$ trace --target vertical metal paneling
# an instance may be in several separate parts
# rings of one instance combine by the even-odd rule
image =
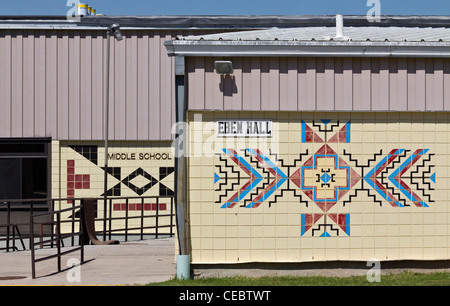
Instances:
[[[172,95],[174,95],[174,87],[175,87],[173,74],[174,68],[174,58],[167,56],[166,49],[164,46],[164,41],[172,39],[172,34],[169,30],[169,32],[161,32],[160,43],[161,65],[160,74],[161,84],[160,91],[161,89],[160,98],[160,118],[164,118],[160,122],[160,132],[159,139],[171,139],[172,123],[175,121],[172,121],[172,112],[174,109],[174,104],[172,104]]]
[[[46,37],[44,31],[39,31],[35,37],[34,47],[35,45],[34,56],[35,69],[34,74],[34,95],[32,103],[34,108],[33,114],[34,128],[34,133],[36,137],[46,137],[46,103],[47,99],[46,92],[46,66],[47,62],[46,57]]]
[[[23,91],[25,87],[23,84],[23,40],[24,40],[22,31],[18,31],[12,36],[11,51],[12,56],[11,65],[11,128],[10,137],[22,137],[24,134],[22,129],[23,117],[22,107],[23,103]]]
[[[252,58],[251,60],[250,81],[251,101],[250,99],[248,108],[244,108],[244,109],[249,110],[261,110],[261,60],[258,58]],[[247,88],[243,90],[248,90]]]
[[[371,68],[371,59],[367,58],[363,58],[361,61],[361,77],[360,84],[356,84],[355,87],[360,85],[361,94],[359,97],[355,97],[354,100],[355,110],[368,111],[372,110],[371,91],[372,91],[371,84],[372,75]],[[358,105],[358,107],[355,106]]]
[[[249,61],[245,61],[244,59],[242,66],[242,86],[241,90],[242,96],[242,108],[247,110],[250,109],[250,105],[252,100],[252,93],[251,78],[252,74],[250,73],[251,71],[251,62]]]
[[[299,66],[297,58],[287,58],[287,85],[286,92],[283,92],[284,96],[288,93],[288,98],[283,100],[287,100],[287,104],[283,104],[283,101],[280,101],[280,108],[284,110],[295,110],[298,103],[298,98],[299,100],[298,94],[299,92],[297,87],[298,81],[298,66]],[[280,99],[282,93],[280,90]],[[282,81],[280,78],[280,84]]]
[[[222,87],[222,76],[216,73],[215,74],[214,61],[208,57],[205,64],[200,58],[198,64],[199,62],[202,68],[203,66],[206,73],[205,79],[203,79],[199,76],[196,80],[199,84],[203,83],[206,89],[205,94],[202,94],[204,88],[199,86],[196,88],[199,97],[202,97],[206,100],[203,103],[207,109],[220,110],[224,109],[224,94]]]
[[[273,110],[275,111],[280,109],[280,105],[279,92],[280,88],[279,77],[279,58],[262,58],[261,61],[261,108],[267,110]]]
[[[426,109],[425,105],[426,105],[426,93],[425,70],[425,59],[416,59],[415,61],[416,66],[415,73],[411,74],[411,79],[415,79],[415,83],[411,84],[412,87],[415,87],[415,101],[414,99],[415,104],[411,103],[409,109],[417,111],[425,111]]]
[[[297,109],[298,90],[297,89],[298,80],[297,79],[298,73],[297,69],[298,65],[296,58],[280,58],[280,74],[279,78],[280,90],[280,110],[291,110],[293,111]]]
[[[444,65],[444,59],[427,59],[426,62],[426,106],[425,104],[426,110],[444,110],[444,71],[443,73]]]
[[[340,87],[341,94],[340,98],[342,102],[336,102],[335,110],[340,111],[349,111],[353,110],[353,75],[352,58],[343,58],[342,75],[342,84],[336,85],[336,88]]]
[[[402,58],[400,59],[391,59],[389,65],[389,99],[390,109],[394,111],[399,111],[407,109],[407,85],[408,87],[407,78],[407,59]]]
[[[304,80],[304,86],[305,84],[304,90],[305,94],[303,95],[304,99],[304,103],[298,103],[298,109],[302,109],[311,111],[316,110],[317,92],[316,87],[317,89],[317,80],[316,76],[317,72],[316,67],[316,58],[306,58],[306,70],[298,73],[300,74],[298,78]]]
[[[345,105],[344,90],[344,75],[343,58],[337,58],[335,59],[334,60],[334,98],[333,109],[339,110]]]
[[[214,109],[214,105],[208,105],[208,102],[213,102],[212,96],[208,96],[208,98],[205,98],[205,95],[209,95],[211,90],[215,90],[209,86],[206,82],[207,82],[213,77],[212,74],[213,69],[211,65],[208,70],[208,75],[206,75],[205,66],[205,62],[204,58],[197,58],[195,64],[195,69],[200,71],[194,74],[195,79],[192,80],[192,84],[195,84],[191,90],[193,91],[194,97],[193,103],[195,103],[197,107],[209,109]],[[211,61],[208,62],[211,64]]]
[[[125,80],[126,84],[125,117],[125,139],[138,139],[137,102],[137,82],[138,54],[137,37],[137,33],[138,32],[134,31],[129,33],[126,40],[126,70],[125,74],[126,78]]]
[[[50,137],[61,140],[103,140],[104,97],[106,54],[106,34],[102,31],[52,30],[5,30],[0,33],[0,89],[2,93],[0,99],[0,137]],[[171,128],[175,118],[174,91],[173,81],[174,67],[173,59],[167,56],[163,43],[181,33],[181,31],[124,31],[124,40],[120,42],[111,39],[110,92],[110,140],[172,140]]]
[[[333,111],[334,109],[335,85],[334,78],[335,74],[334,70],[335,68],[333,59],[327,58],[318,58],[316,62],[317,71],[316,80],[317,80],[316,89],[317,94],[316,99],[316,110]]]
[[[23,63],[22,88],[22,116],[23,120],[22,125],[22,132],[27,135],[34,135],[35,122],[34,119],[35,107],[35,103],[37,100],[37,98],[35,102],[35,72],[36,68],[35,55],[35,37],[31,31],[25,31],[23,39],[23,50],[22,59]]]
[[[150,71],[149,90],[149,97],[150,101],[160,101],[160,86],[161,88],[160,71],[161,56],[160,47],[160,31],[155,31],[149,40]],[[161,102],[149,104],[151,105],[149,117],[150,129],[150,139],[159,139],[160,131],[161,118],[160,114]]]
[[[362,59],[360,58],[356,58],[358,59],[353,59],[352,64],[352,73],[353,77],[352,78],[353,88],[352,92],[353,98],[353,102],[352,109],[354,110],[358,110],[362,107],[361,103],[363,95],[362,84]]]
[[[278,83],[274,84],[272,83],[275,81],[273,75],[270,70],[270,66],[271,60],[268,58],[261,58],[260,62],[261,66],[261,75],[260,79],[261,87],[261,110],[276,110],[279,105],[279,99],[273,100],[271,95],[273,92],[273,87],[279,85]]]
[[[242,94],[238,94],[238,88],[242,89],[242,58],[235,58],[233,62],[234,71],[233,76],[223,77],[221,79],[221,86],[224,93],[224,98],[223,102],[225,110],[242,110]]]
[[[45,37],[45,76],[44,80],[45,96],[45,107],[46,119],[44,123],[45,125],[45,136],[50,137],[58,134],[58,127],[57,122],[59,121],[54,119],[58,117],[57,109],[58,111],[58,99],[57,95],[58,77],[57,61],[58,43],[56,32],[52,31],[49,35]]]
[[[68,31],[58,32],[57,55],[57,97],[58,101],[57,106],[57,117],[51,119],[57,121],[57,136],[53,135],[51,136],[57,139],[70,139],[69,136],[69,55],[69,40]]]
[[[112,122],[110,121],[111,126],[114,132],[114,135],[112,139],[125,140],[126,130],[125,131],[126,125],[126,47],[128,38],[124,33],[124,40],[119,42],[112,37],[111,41],[112,41],[114,46],[115,52],[114,60],[115,70],[114,74],[111,74],[112,78],[111,83],[113,84],[114,92],[114,103],[110,107],[114,108],[114,114]]]
[[[68,113],[69,129],[69,139],[73,139],[77,140],[81,139],[80,136],[80,83],[81,76],[80,73],[81,64],[80,53],[80,40],[81,40],[79,31],[69,34],[69,46],[68,59],[69,63],[68,67],[69,75],[68,106],[69,114]]]
[[[233,59],[235,68],[234,78],[224,78],[214,72],[214,58],[188,58],[187,66],[189,90],[188,95],[190,108],[195,109],[256,111],[260,110],[305,111],[323,110],[354,111],[446,111],[450,110],[450,59],[444,59],[294,58],[266,58],[250,57]],[[106,54],[106,34],[100,31],[50,30],[7,30],[0,32],[0,120],[0,137],[50,137],[61,140],[99,140],[103,138],[103,119]],[[174,88],[173,84],[174,59],[167,56],[163,42],[178,35],[199,34],[203,31],[124,31],[124,41],[111,40],[110,140],[171,140],[171,128],[175,119]]]
[[[186,62],[185,67],[185,72],[187,75],[187,82],[190,86],[187,90],[187,95],[188,107],[194,109],[204,109],[204,104],[201,105],[197,103],[198,100],[195,95],[195,78],[197,74],[202,74],[198,72],[196,72],[196,65],[195,61],[191,60],[190,60]],[[204,103],[204,99],[199,102]]]
[[[150,124],[148,124],[149,120],[149,89],[148,91],[149,83],[149,46],[147,36],[148,38],[149,34],[146,30],[146,32],[139,32],[137,40],[137,62],[139,63],[138,67],[137,76],[137,117],[138,127],[137,138],[140,140],[144,140],[149,138],[149,128]]]
[[[372,59],[372,77],[371,92],[372,96],[371,109],[375,111],[389,109],[389,89],[390,85],[389,80],[389,60],[385,58],[379,59]]]
[[[335,73],[334,69],[335,69],[334,65],[335,63],[333,58],[325,58],[325,86],[323,90],[325,94],[325,99],[323,109],[327,110],[334,110],[335,108]],[[323,108],[318,105],[318,109],[319,109]]]
[[[92,107],[93,103],[92,98],[92,54],[93,56],[92,47],[92,37],[90,32],[82,32],[80,42],[80,112],[80,139],[92,139]]]
[[[444,69],[443,67],[444,75],[444,110],[446,111],[450,111],[450,59],[444,59]]]
[[[91,93],[92,109],[91,107],[92,114],[91,116],[92,120],[91,125],[92,128],[91,139],[101,139],[105,136],[103,135],[104,119],[104,85],[105,66],[106,60],[103,55],[106,49],[106,42],[103,33],[98,33],[93,33],[91,47],[92,45],[91,74],[91,80],[92,84]]]
[[[233,58],[235,65],[235,88],[227,87],[222,88],[222,81],[211,71],[215,58],[194,57],[187,60],[188,85],[190,93],[188,103],[190,109],[222,110],[277,111],[422,111],[439,111],[450,110],[450,59],[396,58],[263,58],[256,57],[246,58]]]
[[[12,59],[12,50],[11,33],[6,31],[0,34],[0,94],[0,137],[11,137],[11,122],[12,118],[11,113],[11,81],[12,77],[11,73]]]

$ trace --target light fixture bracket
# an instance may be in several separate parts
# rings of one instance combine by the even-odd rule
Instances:
[[[230,61],[215,61],[214,64],[215,70],[217,74],[226,75],[228,74],[231,75],[233,74],[233,63]]]

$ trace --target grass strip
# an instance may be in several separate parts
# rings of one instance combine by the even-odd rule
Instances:
[[[181,280],[173,279],[165,282],[146,284],[149,286],[450,286],[450,272],[419,273],[406,271],[401,273],[381,275],[380,282],[369,282],[366,276],[336,277],[314,276],[301,277],[293,276],[277,276],[271,277],[267,276],[261,277],[249,277],[241,276],[218,278],[202,278],[187,280]]]

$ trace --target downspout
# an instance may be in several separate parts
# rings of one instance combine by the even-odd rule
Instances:
[[[189,136],[186,121],[186,108],[185,81],[185,58],[182,56],[175,56],[175,63],[176,103],[176,136],[174,144],[175,148],[175,189],[176,219],[179,253],[177,256],[177,279],[190,279],[190,267],[189,226],[187,192],[187,168],[188,138]]]

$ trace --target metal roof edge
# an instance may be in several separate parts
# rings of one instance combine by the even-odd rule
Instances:
[[[244,28],[265,27],[288,27],[311,26],[336,26],[336,15],[183,15],[176,15],[170,16],[166,16],[88,16],[81,19],[81,24],[104,24],[119,23],[124,26],[138,26],[157,25],[161,26],[204,27]],[[450,16],[387,15],[381,17],[380,22],[372,22],[364,15],[343,15],[345,26],[407,26],[450,27]]]
[[[89,16],[81,17],[79,22],[71,22],[67,20],[66,16],[0,16],[0,26],[12,28],[16,27],[27,28],[55,28],[55,26],[63,28],[89,29],[106,27],[113,23],[118,23],[124,28],[146,29],[150,28],[179,29],[257,29],[273,27],[335,26],[336,20],[335,15],[175,15],[160,16],[156,15],[152,16]],[[382,16],[380,22],[372,22],[368,21],[366,16],[358,15],[346,15],[343,17],[345,26],[391,26],[420,27],[424,26],[431,27],[450,27],[450,16],[428,16],[402,15]]]
[[[166,41],[164,44],[167,50],[169,56],[202,56],[225,57],[247,57],[251,56],[260,57],[276,57],[285,56],[308,57],[425,57],[450,58],[450,42],[429,43],[403,42],[330,42],[326,41],[320,42],[276,41],[222,41],[218,42],[212,41]]]

